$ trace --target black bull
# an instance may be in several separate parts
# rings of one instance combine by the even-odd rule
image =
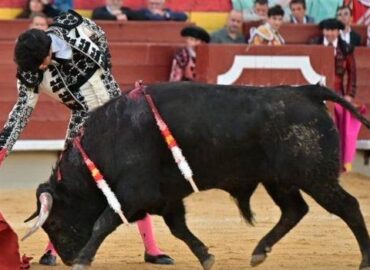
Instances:
[[[234,198],[245,220],[251,223],[252,219],[249,201],[258,184],[262,183],[276,204],[281,208],[282,214],[278,223],[258,244],[253,253],[251,265],[260,264],[274,245],[299,222],[308,211],[308,207],[301,195],[299,189],[310,195],[325,209],[343,219],[355,235],[362,254],[360,269],[370,270],[370,239],[357,200],[342,189],[338,181],[340,169],[339,158],[339,141],[337,131],[327,111],[324,100],[335,101],[350,110],[369,128],[370,124],[346,101],[328,89],[318,86],[291,87],[287,86],[265,88],[178,83],[153,85],[147,89],[173,133],[193,170],[196,183],[201,190],[216,188],[226,191]],[[82,145],[90,157],[97,165],[121,203],[124,213],[131,223],[143,218],[145,213],[156,214],[163,217],[172,234],[186,243],[205,269],[210,269],[214,262],[214,256],[208,253],[208,248],[187,228],[183,199],[192,192],[190,184],[183,178],[162,137],[144,97],[133,99],[124,96],[111,101],[91,114],[84,131]],[[37,197],[48,192],[52,196],[53,204],[50,214],[43,226],[62,259],[68,265],[74,264],[73,269],[83,269],[90,264],[103,240],[121,224],[119,216],[112,211],[101,192],[96,186],[77,149],[70,145],[57,165],[63,178],[58,182],[56,169],[48,181],[38,187]]]

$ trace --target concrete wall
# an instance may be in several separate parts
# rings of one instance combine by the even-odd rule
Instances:
[[[370,177],[370,166],[368,163],[366,166],[364,157],[365,155],[365,151],[357,151],[355,160],[352,165],[353,165],[352,170],[355,172],[357,172],[365,175]],[[368,150],[366,151],[370,151],[370,150]]]
[[[36,188],[38,184],[47,181],[51,173],[53,167],[58,157],[58,151],[13,151],[4,162],[0,169],[0,189],[11,188]]]
[[[37,188],[38,184],[47,181],[59,155],[57,151],[15,151],[7,158],[0,169],[0,189],[13,188]],[[353,172],[357,172],[366,175],[370,177],[370,165],[364,165],[364,151],[358,151],[356,157],[355,161],[353,164]]]

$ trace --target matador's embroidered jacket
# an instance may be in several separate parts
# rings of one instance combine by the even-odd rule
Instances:
[[[70,11],[55,18],[54,22],[48,30],[47,33],[55,36],[66,42],[72,48],[72,56],[70,60],[59,60],[55,57],[46,71],[33,72],[18,70],[17,75],[18,100],[9,115],[9,117],[0,135],[0,148],[6,148],[9,153],[25,126],[37,102],[40,93],[44,92],[65,105],[70,108],[72,113],[66,137],[67,141],[73,138],[77,133],[87,116],[88,112],[115,97],[119,96],[121,92],[111,73],[110,55],[105,34],[102,29],[89,19],[82,17],[74,11]]]

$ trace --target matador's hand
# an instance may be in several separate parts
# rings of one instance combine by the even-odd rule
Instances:
[[[7,156],[8,152],[6,148],[0,148],[0,167],[2,163],[6,156]]]

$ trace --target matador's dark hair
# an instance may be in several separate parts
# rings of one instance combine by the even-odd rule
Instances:
[[[276,5],[274,6],[269,8],[268,11],[268,17],[277,16],[284,16],[284,11],[280,5]]]
[[[45,58],[49,55],[51,44],[51,38],[44,31],[37,29],[30,29],[21,34],[17,40],[14,53],[14,60],[20,70],[25,71],[38,71],[40,66]]]

